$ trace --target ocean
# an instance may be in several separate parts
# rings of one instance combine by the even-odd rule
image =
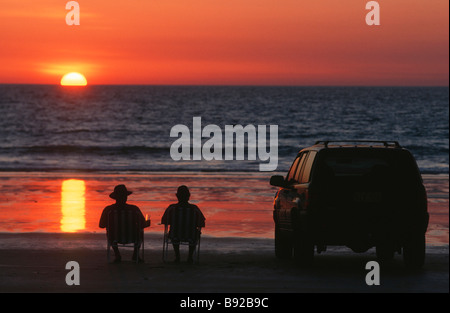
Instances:
[[[277,189],[268,183],[272,174],[285,174],[299,150],[314,144],[318,140],[395,140],[412,152],[424,177],[429,199],[430,222],[427,244],[448,246],[448,195],[449,87],[305,87],[143,86],[90,86],[79,88],[44,85],[0,85],[0,188],[0,233],[60,233],[65,232],[104,233],[97,225],[103,208],[113,202],[109,195],[116,184],[125,183],[133,192],[128,201],[137,205],[152,221],[152,225],[146,232],[160,235],[163,231],[160,219],[168,205],[176,201],[175,194],[177,186],[185,183],[191,190],[191,202],[199,205],[207,220],[204,236],[220,237],[273,238],[273,197]],[[200,139],[203,149],[210,138],[202,138],[194,123],[200,120],[202,129],[214,129],[222,134],[228,125],[255,126],[266,125],[269,141],[269,125],[277,126],[277,167],[272,171],[260,171],[260,165],[267,162],[258,157],[252,160],[248,152],[256,143],[246,142],[244,159],[210,160],[203,154],[200,160],[193,160],[194,141]],[[191,160],[174,160],[170,149],[179,138],[170,134],[177,125],[189,131],[191,136],[182,142],[192,145]],[[63,186],[74,181],[82,189],[66,191]],[[225,150],[227,146],[226,138],[219,138]]]
[[[225,125],[278,125],[278,165],[276,169],[285,173],[299,149],[312,145],[318,140],[342,140],[346,139],[395,140],[412,152],[417,161],[422,173],[448,173],[449,115],[449,87],[251,87],[185,86],[90,86],[79,88],[44,85],[0,85],[0,171],[7,171],[185,171],[215,171],[247,172],[258,171],[261,160],[205,160],[174,160],[170,154],[170,147],[177,138],[169,136],[174,125],[184,125],[193,131],[193,117],[201,117],[202,127],[212,124],[224,129]]]

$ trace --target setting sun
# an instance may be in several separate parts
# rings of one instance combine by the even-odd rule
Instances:
[[[73,72],[66,74],[62,77],[61,81],[61,85],[64,86],[85,86],[87,85],[87,81],[85,77],[81,74],[76,72]]]

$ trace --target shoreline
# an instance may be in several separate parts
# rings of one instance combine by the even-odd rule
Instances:
[[[16,233],[0,232],[0,251],[9,249],[18,250],[22,249],[39,250],[43,249],[52,250],[57,250],[62,247],[57,244],[64,242],[65,246],[63,247],[65,250],[76,249],[93,249],[104,248],[106,244],[106,233],[97,232],[93,233],[88,232],[70,233],[57,232],[53,233],[49,232],[34,232]],[[206,241],[211,246],[227,243],[219,250],[224,252],[236,250],[247,250],[256,247],[260,248],[264,247],[271,246],[271,251],[273,250],[274,238],[256,237],[248,237],[228,236],[220,237],[202,234],[202,247]],[[162,246],[163,238],[163,233],[158,233],[154,232],[148,233],[144,234],[145,249],[156,250]],[[426,248],[440,250],[449,248],[449,243],[432,243],[426,242]],[[335,250],[344,249],[350,249],[343,246],[328,246]]]
[[[90,250],[99,250],[106,249],[106,233],[39,233],[35,232],[25,233],[0,233],[0,251],[5,250],[69,250],[85,249]],[[273,238],[216,237],[207,235],[201,235],[201,249],[223,253],[254,250],[269,252],[273,252]],[[145,250],[155,252],[162,249],[163,237],[163,233],[145,233],[144,238]]]

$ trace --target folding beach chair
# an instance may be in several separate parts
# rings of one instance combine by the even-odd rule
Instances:
[[[108,213],[107,240],[107,253],[108,263],[110,260],[110,251],[112,246],[116,245],[122,247],[131,247],[134,249],[135,246],[139,247],[137,256],[136,257],[136,262],[139,262],[139,256],[141,256],[141,260],[144,260],[144,238],[143,227],[138,212],[125,209],[115,209]]]
[[[200,251],[201,227],[197,227],[198,215],[199,213],[189,206],[179,206],[170,212],[169,223],[165,225],[163,243],[163,262],[167,262],[167,256],[169,248],[169,244],[192,245],[197,245],[193,256],[198,264],[199,261]]]

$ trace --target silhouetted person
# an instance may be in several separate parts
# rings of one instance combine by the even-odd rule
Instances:
[[[193,254],[197,244],[197,240],[200,230],[200,228],[205,227],[205,217],[197,206],[188,202],[190,198],[189,188],[183,185],[178,188],[176,195],[178,200],[178,203],[170,205],[165,211],[163,217],[162,215],[161,223],[165,225],[170,225],[169,236],[172,242],[175,254],[175,261],[177,264],[180,260],[180,252],[179,247],[180,241],[189,238],[189,249],[188,262],[193,263]]]
[[[128,204],[126,203],[129,195],[133,193],[128,190],[125,185],[121,184],[116,186],[113,191],[109,196],[111,198],[116,200],[116,203],[105,207],[102,213],[99,224],[99,228],[108,228],[113,227],[108,225],[108,221],[109,213],[113,210],[130,210],[136,212],[139,220],[139,225],[143,225],[144,228],[150,226],[150,221],[146,221],[145,218],[140,210],[137,206]],[[112,246],[115,256],[114,262],[117,263],[121,261],[121,256],[116,242],[112,244]],[[135,261],[139,257],[138,253],[140,245],[135,244],[134,251],[132,259]],[[143,236],[143,232],[142,230],[141,236]]]

